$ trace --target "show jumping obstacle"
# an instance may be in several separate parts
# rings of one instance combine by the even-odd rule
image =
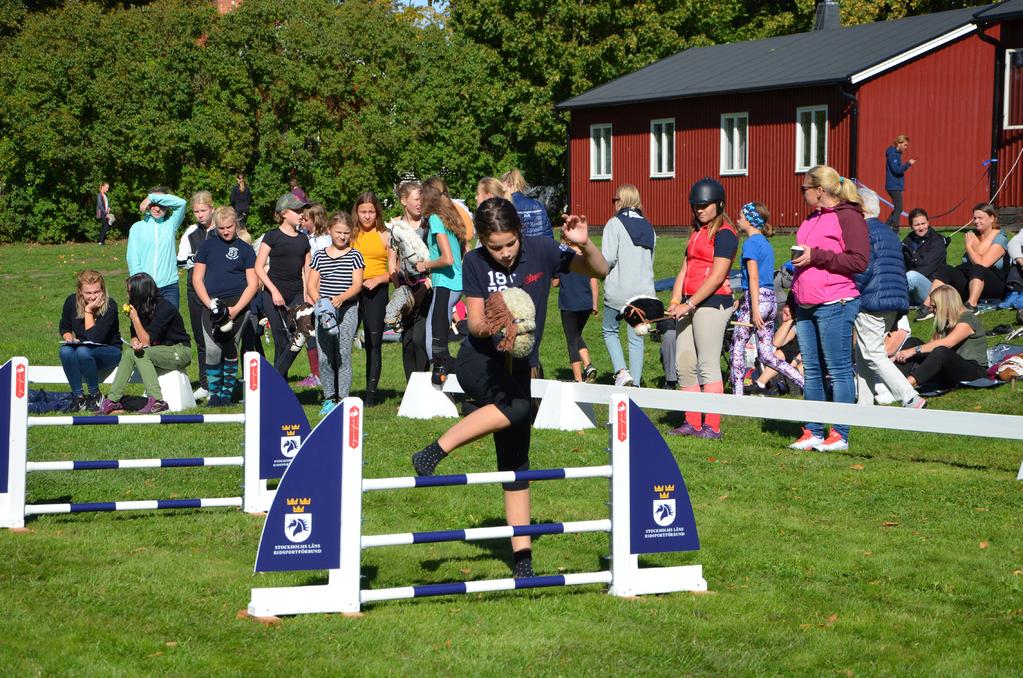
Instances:
[[[93,416],[28,416],[28,361],[23,357],[12,358],[0,369],[0,528],[21,528],[27,516],[59,513],[223,507],[240,507],[251,513],[267,511],[276,492],[267,488],[267,480],[281,477],[310,429],[304,412],[285,380],[256,352],[245,353],[244,414],[228,414]],[[33,427],[113,425],[177,425],[182,424],[242,424],[244,428],[244,456],[63,461],[27,461],[27,433]],[[126,469],[131,468],[183,468],[201,466],[243,466],[244,495],[240,497],[46,504],[26,504],[26,480],[29,472]]]
[[[464,593],[603,583],[612,595],[621,596],[707,590],[700,565],[640,568],[637,557],[642,554],[698,550],[699,544],[694,517],[683,477],[667,445],[639,407],[618,393],[610,399],[611,464],[592,467],[420,477],[362,479],[363,416],[361,400],[349,397],[318,424],[284,474],[264,526],[255,566],[256,572],[315,570],[330,570],[327,585],[252,589],[248,614],[258,617],[312,613],[358,612],[363,604],[376,601]],[[542,481],[581,478],[610,478],[611,518],[572,522],[378,535],[362,535],[362,494],[373,491],[519,481]],[[561,534],[604,531],[611,534],[610,569],[603,571],[512,579],[470,581],[379,589],[360,589],[361,550],[392,545],[503,538],[522,535]]]

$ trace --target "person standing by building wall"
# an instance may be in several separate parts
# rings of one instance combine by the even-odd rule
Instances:
[[[902,159],[903,155],[909,148],[909,136],[900,133],[895,139],[892,145],[886,151],[885,176],[885,187],[893,202],[893,210],[887,222],[892,229],[898,232],[903,204],[903,195],[905,183],[904,173],[918,161],[913,157],[903,164]]]

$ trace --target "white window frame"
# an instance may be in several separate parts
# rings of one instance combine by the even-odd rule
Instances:
[[[611,123],[599,123],[590,125],[590,140],[589,144],[590,154],[590,180],[610,180],[612,176],[613,159],[612,150],[613,135]],[[601,147],[604,140],[603,134],[598,138],[596,134],[606,131],[606,148]]]
[[[675,118],[662,118],[650,120],[650,178],[671,178],[675,176]],[[670,125],[670,138],[665,132]],[[661,169],[662,165],[667,169]]]
[[[1003,119],[1002,126],[1004,130],[1014,130],[1023,129],[1023,124],[1017,125],[1011,125],[1009,120],[1010,108],[1011,60],[1014,53],[1019,52],[1023,53],[1023,49],[1006,49],[1005,54],[1004,76],[1003,97]]]
[[[795,130],[795,172],[805,172],[817,165],[827,165],[827,153],[829,118],[827,105],[815,105],[817,106],[798,107],[796,111]],[[811,127],[810,139],[811,145],[811,164],[806,166],[801,165],[804,148],[804,141],[801,133],[800,120],[804,113],[810,113]],[[824,139],[823,156],[820,161],[816,161],[819,149],[815,147],[818,135],[814,129],[816,113],[824,111]]]
[[[748,111],[720,114],[720,161],[719,174],[723,176],[745,176],[749,174],[749,138],[750,132]],[[743,155],[739,159],[737,150],[740,146],[737,138],[729,139],[726,130],[726,124],[729,120],[733,121],[732,129],[737,135],[739,127],[736,123],[740,120],[745,120],[745,144],[743,144]],[[732,153],[730,158],[728,152],[729,140],[732,145]]]

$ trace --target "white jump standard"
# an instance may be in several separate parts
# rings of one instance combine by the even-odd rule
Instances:
[[[318,424],[284,475],[265,524],[256,561],[256,572],[314,570],[329,570],[327,585],[252,589],[248,613],[257,617],[313,613],[358,612],[363,604],[385,600],[465,593],[604,583],[611,595],[626,596],[684,591],[706,591],[701,565],[641,568],[637,560],[641,554],[698,550],[699,542],[691,505],[679,468],[659,433],[638,407],[619,393],[610,400],[611,463],[605,466],[419,477],[362,479],[362,403],[350,397]],[[362,535],[362,496],[364,492],[518,481],[543,481],[596,477],[610,478],[611,517],[584,521],[377,535]],[[583,532],[609,532],[611,543],[610,570],[559,575],[458,582],[360,590],[361,550],[372,547]],[[337,453],[337,440],[342,441],[342,454]]]
[[[269,508],[275,492],[267,488],[267,480],[281,476],[310,430],[304,412],[286,383],[257,352],[245,355],[245,412],[240,414],[175,414],[108,416],[28,416],[28,362],[23,358],[13,358],[0,368],[0,528],[21,528],[27,516],[59,513],[225,507],[240,507],[249,512],[262,512]],[[244,428],[244,455],[190,458],[119,459],[68,461],[27,461],[27,429],[34,427],[115,425],[181,425],[185,424],[241,424]],[[101,470],[133,468],[186,468],[201,466],[243,466],[244,495],[240,497],[44,504],[26,504],[26,475],[31,472]]]

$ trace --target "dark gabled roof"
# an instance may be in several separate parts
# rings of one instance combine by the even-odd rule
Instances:
[[[889,60],[973,22],[977,6],[890,21],[819,31],[815,31],[759,40],[688,49],[560,103],[559,109],[575,109],[741,92],[847,83],[853,75]],[[1011,4],[1023,3],[1023,0],[1012,0]]]
[[[1006,1],[985,8],[978,12],[974,15],[977,21],[989,23],[1023,17],[1023,0],[1006,0]]]

